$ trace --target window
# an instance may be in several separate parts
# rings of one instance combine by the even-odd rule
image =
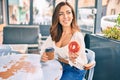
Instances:
[[[55,4],[56,2],[55,6],[56,5],[61,2],[65,2],[66,1],[72,5],[75,10],[75,1],[77,0],[55,0]]]
[[[11,24],[31,24],[46,25],[51,25],[52,21],[52,17],[54,6],[60,2],[63,1],[63,0],[59,1],[60,0],[7,0],[8,2],[8,17],[9,15],[8,19],[8,23]],[[76,7],[74,7],[75,5],[75,0],[67,0],[69,2],[71,3],[74,8]],[[64,0],[65,1],[66,1],[66,0]]]
[[[8,5],[9,9],[8,7],[9,15],[8,13],[9,19],[9,24],[29,24],[30,18],[30,0],[8,0]]]
[[[118,16],[119,13],[120,15],[120,8],[119,10],[120,4],[120,0],[108,0],[104,1],[106,0],[102,0],[103,4],[103,8],[101,22],[101,29],[103,30],[107,28],[108,26],[111,27],[115,26],[116,24],[116,22],[115,22]]]
[[[55,0],[33,0],[33,24],[37,24],[46,25],[50,25],[52,20],[53,6],[53,1]]]
[[[3,22],[3,15],[2,4],[2,0],[0,0],[0,24],[4,23]]]
[[[94,25],[95,13],[94,15],[95,7],[94,9],[95,5],[95,0],[79,0],[78,5],[78,23],[79,25],[81,30],[86,31],[92,33],[94,32]]]

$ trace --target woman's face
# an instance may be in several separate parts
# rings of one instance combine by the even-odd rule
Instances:
[[[70,27],[71,26],[72,18],[73,20],[73,15],[70,7],[66,5],[65,5],[61,7],[59,13],[59,23],[64,27]]]

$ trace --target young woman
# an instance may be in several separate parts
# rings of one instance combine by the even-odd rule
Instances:
[[[55,9],[52,18],[52,24],[50,30],[50,35],[47,39],[43,45],[41,49],[41,55],[42,53],[41,60],[41,61],[46,62],[48,61],[48,57],[45,53],[45,49],[48,47],[53,47],[55,50],[55,52],[54,52],[57,58],[55,59],[58,59],[62,65],[63,69],[63,74],[60,80],[82,80],[86,72],[86,70],[84,70],[85,65],[87,64],[87,60],[85,52],[85,49],[84,38],[77,25],[77,24],[74,11],[71,5],[67,2],[62,2],[58,4]]]

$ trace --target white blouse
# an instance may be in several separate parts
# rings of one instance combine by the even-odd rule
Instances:
[[[68,51],[69,53],[68,45],[70,44],[68,44],[65,46],[60,48],[56,46],[54,41],[52,41],[51,36],[49,36],[42,46],[41,49],[41,53],[40,51],[41,55],[42,55],[42,54],[45,50],[47,47],[53,47],[55,50],[55,56],[56,60],[58,57],[63,58],[69,61],[69,64],[72,66],[74,66],[80,69],[81,69],[85,68],[83,67],[86,63],[87,65],[87,58],[85,53],[85,49],[84,38],[82,34],[82,33],[77,31],[77,32],[74,33],[69,43],[72,41],[77,41],[80,46],[79,56],[76,58],[76,62],[74,63],[72,63],[69,59]]]

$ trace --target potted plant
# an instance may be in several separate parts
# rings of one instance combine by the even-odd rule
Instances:
[[[105,37],[117,40],[120,40],[120,13],[115,21],[117,23],[113,26],[115,27],[107,26],[108,27],[101,32],[103,33]]]
[[[116,25],[114,26],[120,27],[120,14],[119,14],[116,20]]]

